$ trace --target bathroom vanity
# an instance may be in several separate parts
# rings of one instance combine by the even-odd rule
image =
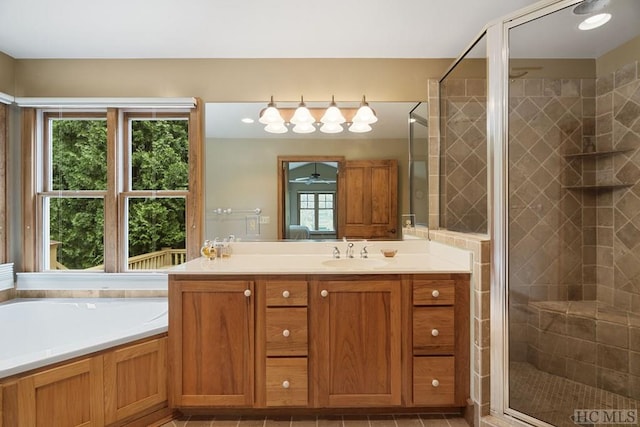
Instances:
[[[465,253],[438,255],[425,249],[427,242],[394,242],[399,254],[388,260],[372,249],[369,258],[358,258],[358,242],[354,258],[332,258],[332,250],[323,243],[273,243],[266,255],[235,247],[230,259],[192,261],[171,272],[169,278],[169,329],[170,405],[181,409],[258,408],[382,408],[399,411],[409,408],[466,407],[469,394],[469,295],[470,263]]]

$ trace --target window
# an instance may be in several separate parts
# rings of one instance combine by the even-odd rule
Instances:
[[[331,232],[335,231],[334,203],[335,193],[331,192],[300,192],[298,195],[298,209],[300,224],[306,226],[313,231],[320,231]]]
[[[25,259],[32,253],[33,265],[25,271],[75,270],[116,272],[165,269],[182,263],[199,252],[201,219],[196,206],[201,168],[197,161],[201,144],[200,133],[192,130],[198,127],[200,111],[179,110],[166,112],[109,109],[101,112],[57,111],[36,110],[32,115],[34,141],[32,151],[34,169],[31,173],[35,212],[26,222],[33,221],[37,232],[25,237]],[[25,120],[30,123],[28,111]]]

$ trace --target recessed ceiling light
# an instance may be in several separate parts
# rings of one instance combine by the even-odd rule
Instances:
[[[254,123],[254,119],[250,118],[243,118],[240,120],[244,123],[249,124]]]
[[[603,13],[594,15],[586,19],[579,24],[578,28],[581,30],[589,30],[597,28],[607,23],[611,19],[612,15],[608,13]]]

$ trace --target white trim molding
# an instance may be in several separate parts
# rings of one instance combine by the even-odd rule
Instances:
[[[15,102],[15,98],[12,96],[8,94],[1,92],[0,93],[0,103],[9,104],[11,104]]]
[[[15,102],[21,107],[46,108],[125,108],[138,109],[142,108],[165,109],[179,109],[183,108],[188,109],[195,108],[196,104],[196,99],[192,97],[178,98],[115,98],[73,97],[69,98],[49,97],[16,97]]]
[[[168,274],[155,272],[143,273],[87,273],[77,272],[71,273],[55,272],[43,273],[17,273],[16,290],[157,290],[166,291],[168,287]]]

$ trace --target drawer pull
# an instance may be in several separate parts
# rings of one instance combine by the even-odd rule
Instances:
[[[440,294],[438,290],[433,290],[432,293],[432,297],[434,298],[438,298]]]
[[[288,329],[284,329],[286,330],[283,330],[282,335],[285,337],[289,337],[290,335],[290,331]]]
[[[244,295],[247,297],[250,297],[252,293],[251,290],[248,289],[244,291]]]
[[[438,380],[437,379],[433,379],[431,384],[432,384],[433,387],[438,387],[440,384]]]
[[[439,334],[439,333],[438,329],[432,329],[431,334],[433,337],[437,337]]]
[[[321,293],[320,293],[323,298],[328,296],[328,291],[326,290],[322,290]]]
[[[290,294],[291,293],[287,290],[284,290],[282,293],[283,298],[289,298]]]
[[[285,380],[284,382],[283,380],[282,387],[286,389],[287,389],[291,386],[290,385],[289,381]]]

